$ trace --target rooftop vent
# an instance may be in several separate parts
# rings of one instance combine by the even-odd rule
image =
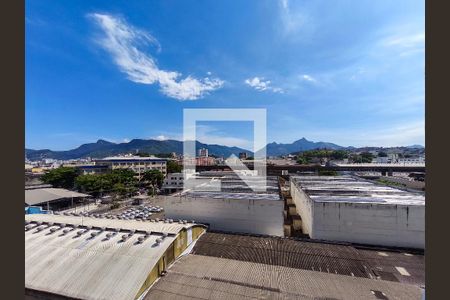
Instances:
[[[53,233],[61,228],[54,228],[56,227],[52,228],[51,227],[50,232]]]
[[[91,232],[91,237],[94,237],[98,235],[100,233],[96,232]]]
[[[129,235],[125,234],[123,235],[122,236],[122,241],[125,242],[129,237]]]
[[[65,234],[66,234],[71,231],[74,229],[72,229],[66,228],[68,229],[64,229],[63,232]]]
[[[77,233],[78,237],[79,236],[83,235],[86,231],[84,230],[79,230]]]

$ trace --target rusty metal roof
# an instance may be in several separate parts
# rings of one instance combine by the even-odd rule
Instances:
[[[157,299],[289,299],[414,299],[420,299],[422,290],[416,286],[394,282],[333,274],[266,264],[207,256],[190,254],[182,258],[169,268],[167,275],[156,282],[145,297],[144,300]]]
[[[378,279],[415,284],[420,286],[425,285],[425,268],[424,255],[417,252],[379,250],[366,248],[362,249],[352,245],[315,242],[306,240],[300,240],[272,237],[259,237],[247,235],[206,232],[197,242],[192,251],[193,254],[210,256],[257,263],[267,264],[334,274],[373,279]],[[408,272],[409,276],[402,275],[397,268],[403,268]]]

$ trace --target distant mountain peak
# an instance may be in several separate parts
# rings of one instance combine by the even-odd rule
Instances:
[[[110,144],[114,144],[114,143],[107,141],[103,139],[98,139],[96,143],[97,144],[104,144],[102,145]]]

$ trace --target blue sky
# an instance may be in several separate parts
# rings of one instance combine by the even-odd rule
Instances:
[[[256,1],[50,1],[26,1],[26,83],[26,148],[64,150],[101,139],[122,142],[135,138],[182,139],[183,108],[267,108],[267,142],[292,142],[302,137],[312,140],[333,142],[345,146],[387,146],[424,144],[424,77],[425,73],[424,48],[424,1],[363,1],[280,1],[268,0]],[[207,122],[197,129],[198,139],[203,142],[224,144],[250,148],[252,134],[251,123]]]

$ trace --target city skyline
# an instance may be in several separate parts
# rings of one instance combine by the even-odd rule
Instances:
[[[150,139],[182,139],[182,114],[184,108],[267,108],[268,142],[290,143],[305,136],[308,140],[332,142],[344,146],[404,146],[424,143],[424,3],[420,1],[376,1],[311,3],[302,1],[196,2],[149,2],[113,4],[95,1],[84,3],[60,3],[41,1],[26,4],[26,148],[64,150],[101,139],[116,142],[125,142],[135,138]],[[250,124],[210,122],[199,127],[197,135],[202,142],[247,148],[252,132]]]

